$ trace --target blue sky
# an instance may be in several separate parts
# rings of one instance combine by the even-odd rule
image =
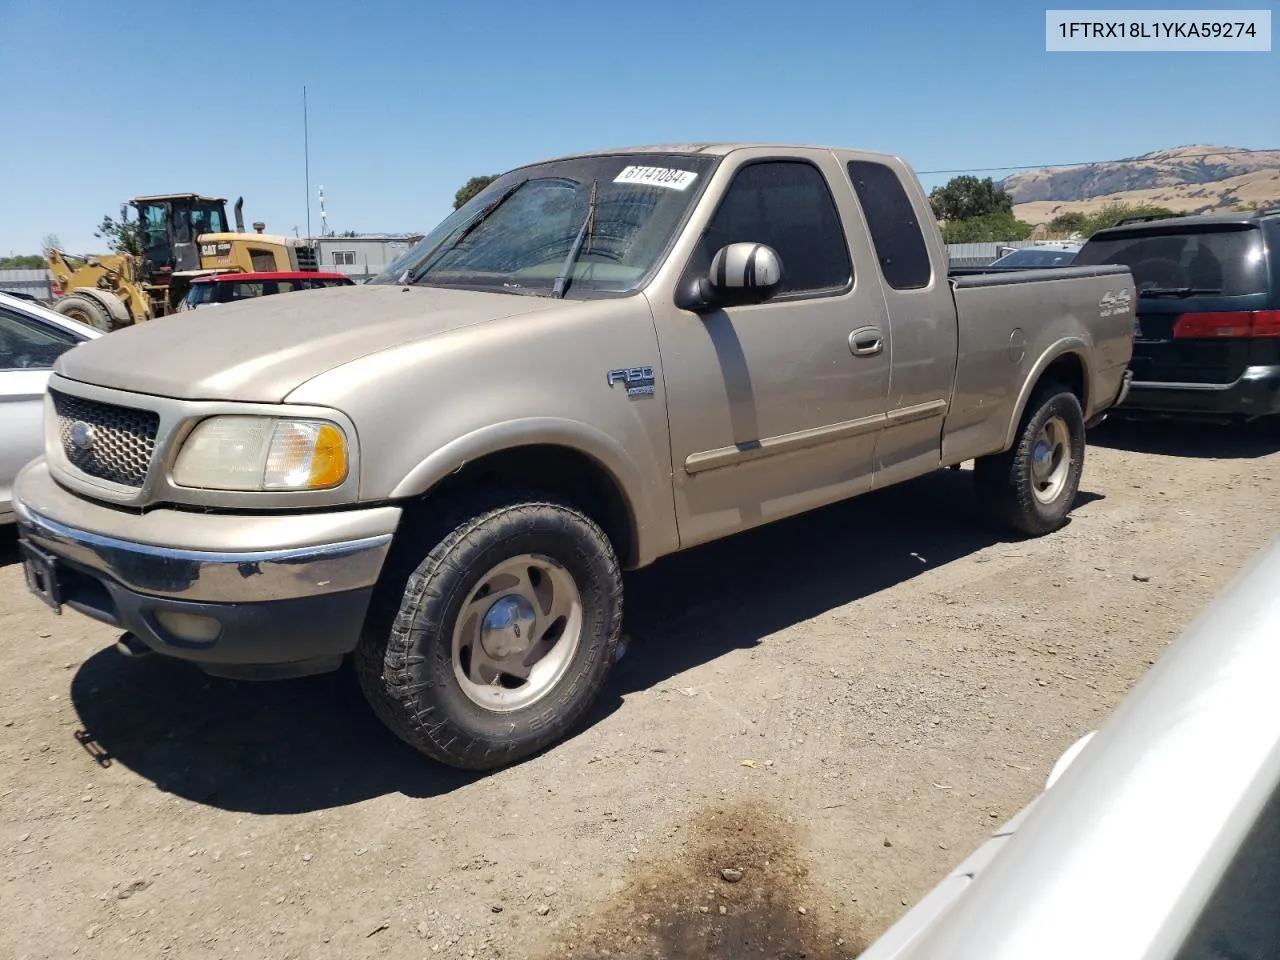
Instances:
[[[453,193],[467,178],[573,150],[650,142],[738,139],[836,144],[898,153],[920,171],[1111,159],[1189,143],[1280,148],[1275,92],[1280,88],[1280,54],[1049,54],[1044,51],[1045,4],[1030,2],[852,2],[848,0],[628,3],[552,0],[479,4],[335,0],[218,0],[0,0],[0,254],[34,252],[49,231],[76,253],[101,249],[91,232],[98,220],[135,194],[189,190],[245,200],[246,221],[264,220],[270,232],[305,231],[308,198],[304,183],[302,87],[309,91],[312,228],[320,229],[315,190],[324,184],[330,225],[337,230],[426,230],[450,211]],[[1115,8],[1170,7],[1131,1]]]

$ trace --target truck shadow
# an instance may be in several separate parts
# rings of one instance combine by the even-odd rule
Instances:
[[[1127,420],[1115,418],[1108,420],[1089,433],[1088,442],[1093,445],[1142,453],[1189,458],[1238,459],[1254,459],[1274,454],[1280,450],[1280,418],[1242,423],[1219,424],[1185,420]]]
[[[886,589],[1007,539],[984,523],[973,508],[970,472],[943,471],[679,554],[632,575],[627,586],[626,628],[632,652],[615,668],[612,691],[619,695],[650,687],[732,650],[754,646],[770,634]],[[1075,508],[1102,499],[1102,495],[1081,491]]]
[[[188,800],[238,812],[284,814],[338,807],[393,792],[424,798],[446,794],[483,777],[431,763],[386,731],[363,702],[350,669],[316,678],[258,684],[211,679],[190,665],[157,657],[130,662],[109,647],[85,661],[73,679],[70,693],[82,724],[75,737],[100,765],[121,764],[165,790]],[[598,703],[574,737],[622,707],[625,694],[652,686],[735,649],[753,646],[768,635],[972,553],[1001,539],[973,516],[969,473],[946,471],[678,555],[628,577],[625,630],[631,642]],[[1084,492],[1077,505],[1100,498]]]

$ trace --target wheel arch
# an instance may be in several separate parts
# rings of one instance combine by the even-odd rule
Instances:
[[[128,325],[134,322],[124,301],[114,293],[94,287],[81,287],[70,290],[58,302],[74,297],[78,297],[95,302],[105,310],[109,318],[115,323],[123,325]]]
[[[1061,382],[1076,396],[1087,420],[1089,407],[1089,385],[1091,381],[1091,370],[1088,360],[1089,344],[1080,338],[1069,338],[1057,342],[1043,354],[1024,380],[1005,434],[1004,449],[1009,449],[1013,444],[1031,398],[1042,384],[1052,381]]]
[[[474,432],[442,446],[415,466],[393,490],[390,497],[403,502],[409,521],[429,512],[440,499],[464,490],[503,486],[524,488],[562,497],[589,515],[607,534],[622,566],[628,569],[646,564],[669,548],[660,542],[663,523],[646,522],[657,508],[648,492],[644,474],[620,446],[609,437],[583,424],[550,419],[497,425]]]

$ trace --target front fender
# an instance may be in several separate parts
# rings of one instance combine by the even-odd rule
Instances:
[[[663,509],[662,487],[664,483],[670,496],[670,479],[643,470],[618,441],[594,426],[568,418],[537,417],[509,420],[485,426],[438,446],[406,474],[391,491],[392,500],[421,496],[450,474],[483,457],[522,446],[543,445],[566,447],[597,462],[611,477],[629,508],[634,522],[638,565],[644,565],[677,546],[673,509]]]

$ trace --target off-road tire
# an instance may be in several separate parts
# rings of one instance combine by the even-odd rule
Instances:
[[[1047,383],[1037,388],[1024,411],[1012,448],[1004,453],[976,459],[974,471],[975,488],[980,507],[991,520],[1001,528],[1026,536],[1037,537],[1050,533],[1064,524],[1077,496],[1085,454],[1085,422],[1079,399],[1066,387],[1057,383]],[[1037,442],[1046,424],[1056,417],[1066,425],[1070,458],[1064,483],[1052,500],[1046,503],[1036,495],[1032,470]]]
[[[112,320],[106,309],[96,301],[86,297],[74,295],[68,295],[57,300],[54,304],[53,309],[60,314],[76,319],[104,332],[110,332],[113,328]]]
[[[358,681],[375,714],[402,740],[437,761],[460,769],[492,770],[529,757],[560,740],[582,717],[598,697],[612,665],[621,627],[622,591],[620,564],[608,539],[598,525],[575,507],[548,496],[507,492],[461,502],[429,526],[423,545],[430,550],[414,564],[415,550],[401,551],[402,570],[411,568],[400,592],[382,596],[383,617],[375,610],[353,656]],[[527,553],[542,554],[556,560],[572,575],[583,605],[581,641],[561,679],[540,699],[516,711],[499,712],[477,705],[462,689],[453,670],[453,630],[458,613],[475,590],[479,578],[498,561]]]

